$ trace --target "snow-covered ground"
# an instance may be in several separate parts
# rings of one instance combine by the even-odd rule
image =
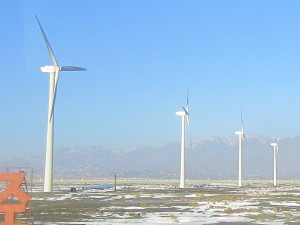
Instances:
[[[180,189],[172,187],[157,185],[157,189],[152,184],[150,188],[145,185],[134,185],[129,188],[125,186],[119,186],[116,192],[112,189],[108,190],[84,191],[80,190],[76,192],[69,192],[65,186],[57,185],[54,193],[42,193],[38,187],[35,188],[32,197],[32,201],[34,212],[35,224],[108,224],[174,224],[178,223],[183,224],[239,224],[243,223],[248,224],[276,224],[274,225],[300,223],[300,185],[296,184],[285,184],[275,187],[270,184],[260,184],[247,185],[240,188],[235,185],[212,185],[201,188],[194,188]]]

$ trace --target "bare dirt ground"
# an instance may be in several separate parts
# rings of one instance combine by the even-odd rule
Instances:
[[[276,187],[269,183],[249,183],[239,189],[234,183],[228,184],[224,183],[215,183],[211,182],[209,186],[198,188],[194,188],[190,183],[186,189],[177,189],[175,183],[167,182],[164,184],[156,184],[149,182],[146,184],[134,184],[134,182],[124,182],[118,186],[117,191],[113,189],[107,190],[93,190],[85,191],[81,189],[83,185],[82,182],[65,182],[61,181],[56,183],[54,193],[42,193],[41,183],[33,185],[32,202],[33,212],[35,224],[156,224],[236,224],[300,224],[300,185],[296,183],[284,184],[283,182]],[[76,187],[77,191],[73,192],[69,191],[71,187]]]

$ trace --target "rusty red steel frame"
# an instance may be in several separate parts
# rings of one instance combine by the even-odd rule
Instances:
[[[6,187],[0,194],[0,213],[4,213],[4,225],[17,225],[16,221],[15,220],[15,214],[18,213],[25,213],[27,204],[30,199],[30,195],[29,195],[21,189],[22,184],[24,183],[26,174],[23,172],[17,172],[15,173],[0,173],[0,182],[7,182],[7,186]],[[12,203],[8,200],[12,198],[17,199],[17,200]],[[24,223],[21,225],[25,225]],[[20,223],[17,224],[20,225]]]

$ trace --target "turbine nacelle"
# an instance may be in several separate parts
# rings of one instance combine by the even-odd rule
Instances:
[[[244,133],[241,131],[236,131],[235,134],[238,135],[242,135]]]
[[[177,114],[175,115],[182,116],[186,116],[187,115],[185,111],[179,111],[175,113]]]
[[[56,71],[56,67],[54,66],[43,66],[45,67],[41,67],[41,71],[45,73],[55,73]]]
[[[277,148],[278,144],[276,143],[271,143],[271,146],[275,147],[276,146]]]
[[[271,143],[271,147],[272,145],[274,149],[275,152],[276,150],[277,155],[279,150],[278,148],[278,144],[276,141],[275,143]]]

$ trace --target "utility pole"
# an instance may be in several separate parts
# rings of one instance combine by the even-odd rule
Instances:
[[[114,177],[115,183],[114,187],[115,185],[115,193],[117,190],[116,191],[117,185],[117,174],[115,173]]]

